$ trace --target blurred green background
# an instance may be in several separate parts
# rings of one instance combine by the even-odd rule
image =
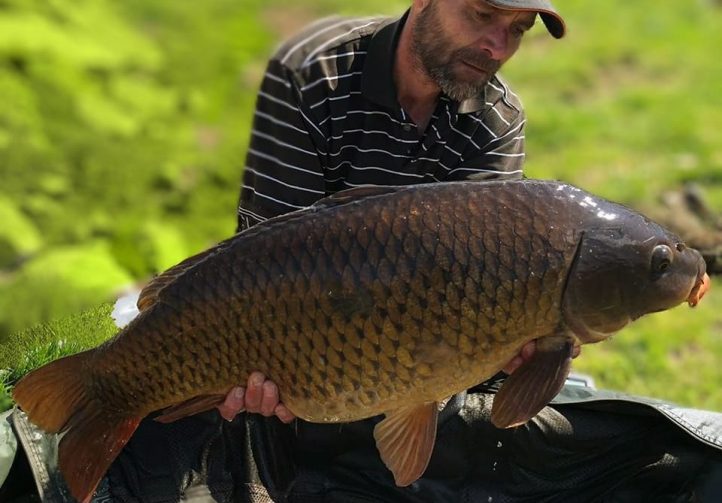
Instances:
[[[123,290],[230,235],[235,227],[235,210],[256,93],[267,57],[281,40],[314,19],[329,14],[400,14],[409,2],[394,0],[341,1],[209,0],[199,3],[180,0],[0,0],[0,344],[15,357],[35,355],[23,364],[29,367],[57,354],[60,338],[86,333],[102,338],[113,330],[78,314],[113,299]],[[606,197],[638,207],[654,208],[661,194],[688,181],[700,182],[713,209],[722,212],[722,58],[722,2],[691,0],[685,2],[555,0],[568,23],[568,36],[560,42],[549,37],[540,22],[527,36],[518,54],[502,70],[527,107],[527,176],[567,180]],[[722,410],[722,365],[722,293],[714,290],[696,310],[681,308],[643,319],[608,342],[587,348],[575,364],[577,370],[592,374],[600,386],[660,397],[694,406]],[[37,323],[69,317],[63,328],[24,330]]]

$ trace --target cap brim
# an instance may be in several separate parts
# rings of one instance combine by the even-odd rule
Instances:
[[[484,0],[489,4],[500,9],[524,11],[534,12],[538,13],[548,31],[553,37],[558,39],[563,37],[566,31],[566,27],[563,19],[554,9],[550,2],[546,1],[497,0]]]
[[[564,36],[566,31],[566,27],[564,21],[558,14],[550,12],[542,11],[538,11],[539,14],[542,20],[550,34],[555,38],[559,39]]]

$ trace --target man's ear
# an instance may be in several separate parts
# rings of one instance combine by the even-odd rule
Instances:
[[[430,4],[432,0],[413,0],[413,4],[412,5],[414,10],[418,12],[423,11]]]

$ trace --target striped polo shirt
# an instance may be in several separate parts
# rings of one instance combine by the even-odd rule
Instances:
[[[482,95],[460,102],[441,95],[425,132],[420,134],[415,123],[398,103],[393,77],[395,49],[408,12],[400,19],[376,18],[351,19],[336,17],[320,20],[281,46],[269,62],[258,96],[238,209],[238,229],[242,230],[268,218],[308,206],[324,196],[359,185],[400,185],[464,179],[473,173],[482,178],[521,178],[524,155],[525,116],[519,99],[498,75],[491,79]]]

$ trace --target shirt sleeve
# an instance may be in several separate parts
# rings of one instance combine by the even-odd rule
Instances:
[[[521,179],[523,175],[523,166],[525,158],[525,132],[526,118],[524,112],[520,111],[513,120],[504,124],[504,128],[497,133],[493,133],[491,140],[486,143],[477,155],[464,159],[462,163],[450,173],[449,179],[458,180],[467,179],[471,177],[477,180],[488,180],[499,179],[508,180]]]
[[[290,71],[274,58],[269,63],[258,95],[238,206],[238,232],[274,216],[309,206],[325,195],[323,171],[323,165],[326,149],[326,139],[303,100],[301,88]]]

